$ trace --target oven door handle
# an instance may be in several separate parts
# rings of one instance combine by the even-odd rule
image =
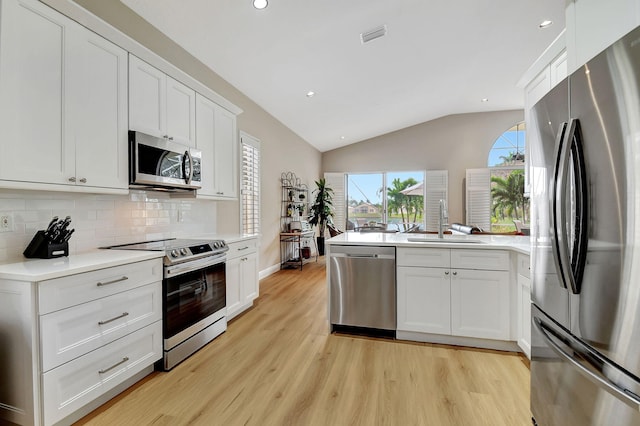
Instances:
[[[226,255],[222,254],[201,259],[178,264],[165,267],[164,274],[165,278],[169,278],[181,275],[190,272],[199,270],[211,266],[223,263],[226,261]]]

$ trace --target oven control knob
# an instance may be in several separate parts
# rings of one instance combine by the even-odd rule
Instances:
[[[182,248],[181,247],[180,252],[183,256],[185,256],[189,253],[188,252],[186,248]]]
[[[178,250],[174,249],[170,252],[171,257],[175,258],[179,256]]]
[[[220,245],[218,241],[215,241],[213,244],[214,248],[220,248]]]

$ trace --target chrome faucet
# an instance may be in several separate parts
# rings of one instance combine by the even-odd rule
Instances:
[[[443,228],[448,225],[448,214],[445,200],[441,199],[439,201],[439,215],[438,234],[438,238],[443,240],[444,236]]]

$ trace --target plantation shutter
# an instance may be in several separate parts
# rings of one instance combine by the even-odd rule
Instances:
[[[345,173],[325,173],[324,176],[327,187],[333,188],[333,200],[334,214],[333,221],[334,225],[339,231],[346,231],[346,198]]]
[[[448,205],[448,170],[430,170],[426,172],[425,179],[425,223],[427,231],[437,231],[439,224],[439,202],[442,198]]]
[[[486,168],[480,169],[466,169],[466,224],[478,227],[485,231],[490,231],[491,205],[491,186],[490,169]]]
[[[258,234],[260,231],[260,141],[242,132],[240,135],[241,142],[242,160],[241,183],[241,210],[242,232],[246,234]]]

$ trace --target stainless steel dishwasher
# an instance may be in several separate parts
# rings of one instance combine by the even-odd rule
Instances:
[[[329,249],[330,272],[330,320],[333,331],[341,331],[395,337],[396,323],[396,288],[395,247],[331,245]]]

